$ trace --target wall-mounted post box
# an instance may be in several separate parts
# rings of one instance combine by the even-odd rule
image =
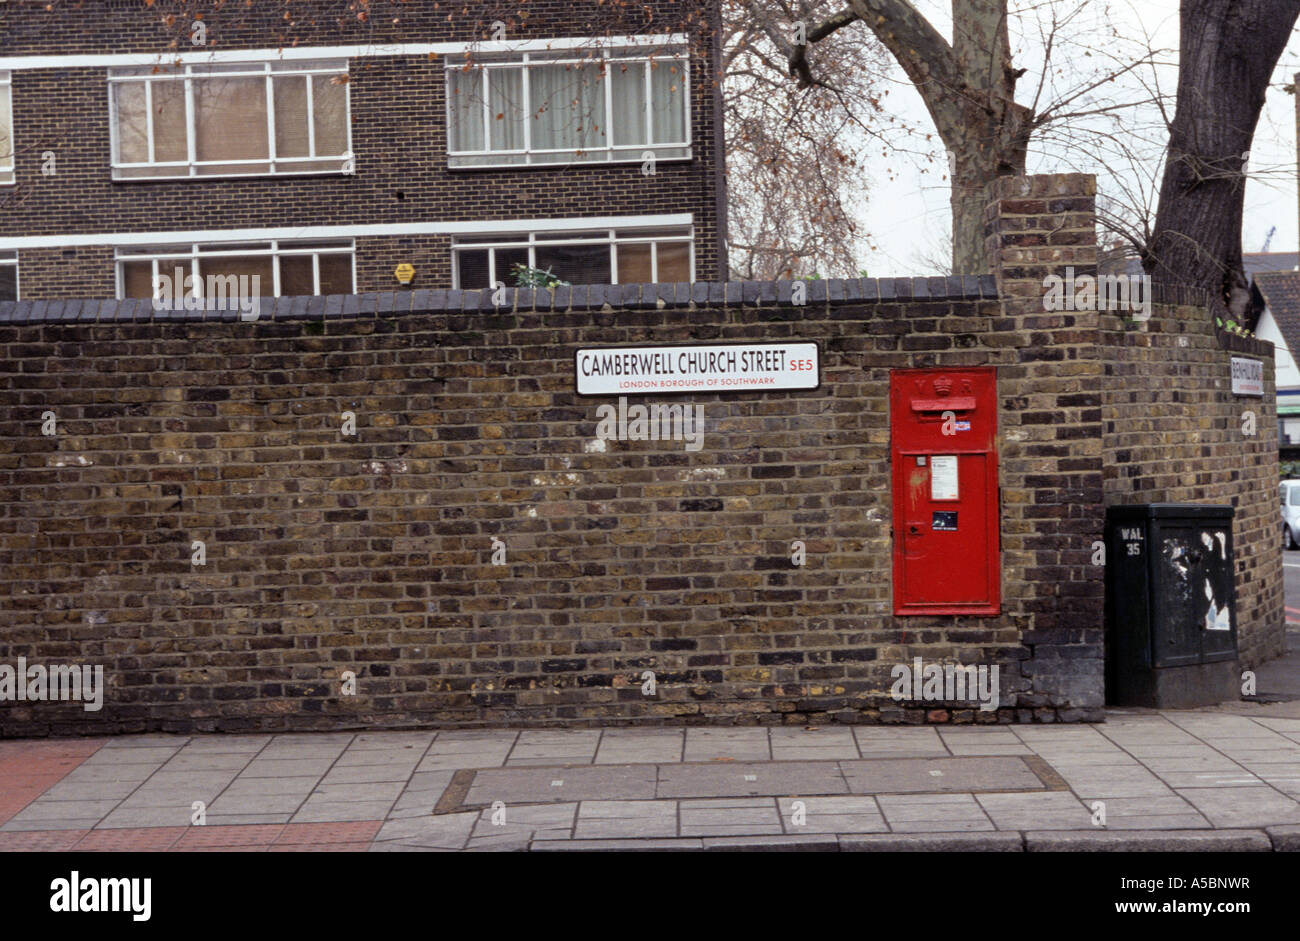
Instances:
[[[891,371],[890,392],[893,505],[893,606],[895,615],[1000,614],[999,497],[996,443],[997,425],[996,369],[992,368],[965,369],[908,369]]]

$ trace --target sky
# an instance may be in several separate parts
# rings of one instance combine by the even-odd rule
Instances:
[[[945,255],[949,229],[948,186],[939,171],[947,162],[940,144],[933,152],[937,159],[928,173],[921,172],[924,160],[881,156],[878,149],[866,168],[871,190],[861,220],[873,246],[861,264],[872,277],[935,273],[931,259]],[[1300,35],[1294,33],[1274,73],[1252,147],[1244,213],[1243,250],[1250,252],[1260,251],[1274,226],[1269,251],[1296,251],[1300,244],[1300,205],[1297,198],[1295,97],[1282,89],[1300,70]],[[1157,48],[1178,49],[1178,0],[1115,0],[1111,16],[1118,27],[1138,38],[1143,33],[1152,36]],[[928,132],[934,128],[919,95],[896,66],[889,78],[891,111]],[[1016,65],[1032,69],[1020,82],[1018,100],[1027,104],[1042,59],[1035,57],[1030,20],[1013,19],[1012,41],[1026,43],[1026,53],[1016,59]],[[944,34],[951,37],[950,0],[913,0],[915,6]],[[1030,152],[1029,172],[1052,172],[1052,157]],[[1176,88],[1176,68],[1167,69],[1167,89]]]

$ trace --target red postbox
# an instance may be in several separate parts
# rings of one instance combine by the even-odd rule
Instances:
[[[890,385],[892,482],[893,486],[893,605],[895,615],[997,615],[1000,610],[999,503],[996,442],[997,418],[996,370],[992,368],[965,369],[913,369],[892,371]]]

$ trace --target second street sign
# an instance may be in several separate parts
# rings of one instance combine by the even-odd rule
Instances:
[[[817,344],[812,342],[769,343],[591,348],[580,349],[575,353],[576,389],[579,395],[610,395],[799,390],[816,389],[819,384],[820,364]]]

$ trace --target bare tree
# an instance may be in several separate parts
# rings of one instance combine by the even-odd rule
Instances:
[[[723,46],[723,87],[729,215],[729,256],[734,276],[747,279],[786,278],[808,275],[857,277],[868,238],[856,222],[869,192],[866,162],[868,145],[886,139],[880,79],[889,66],[887,51],[876,42],[843,34],[829,38],[818,49],[818,64],[824,79],[820,84],[797,86],[789,80],[787,63],[795,48],[792,22],[829,15],[836,0],[724,0],[722,8]]]
[[[1300,0],[1182,0],[1180,7],[1180,61],[1176,114],[1173,118],[1155,228],[1143,264],[1157,283],[1193,285],[1207,289],[1213,297],[1222,299],[1232,314],[1241,315],[1250,299],[1242,264],[1241,236],[1245,178],[1252,140],[1272,73],[1300,15]]]
[[[952,0],[952,39],[951,43],[906,0],[848,0],[847,6],[831,16],[805,26],[806,43],[796,47],[789,61],[790,71],[803,86],[823,81],[807,51],[844,28],[861,21],[885,45],[919,92],[950,157],[952,184],[950,200],[953,220],[953,271],[970,272],[984,271],[983,220],[985,187],[998,176],[1024,174],[1031,140],[1050,124],[1076,122],[1131,106],[1136,102],[1104,102],[1098,90],[1143,64],[1141,59],[1115,63],[1085,74],[1075,58],[1068,73],[1076,78],[1068,87],[1057,87],[1062,70],[1052,59],[1088,0],[1067,4],[1044,0],[1027,5],[1025,15],[1051,21],[1042,41],[1043,60],[1030,105],[1016,102],[1017,84],[1028,71],[1013,64],[1007,0]]]

